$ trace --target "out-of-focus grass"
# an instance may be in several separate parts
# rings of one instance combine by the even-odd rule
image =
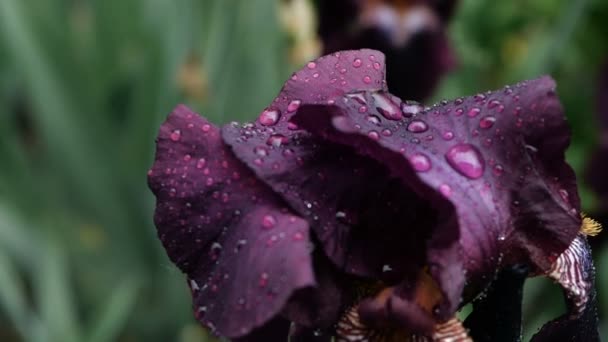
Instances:
[[[151,163],[156,130],[163,119],[178,102],[185,102],[216,122],[251,119],[271,100],[294,67],[288,61],[289,40],[276,20],[277,1],[271,0],[75,0],[69,1],[0,0],[0,341],[201,341],[207,339],[192,318],[188,291],[182,277],[165,256],[152,224],[153,199],[146,185],[146,171]],[[498,2],[477,0],[464,0],[450,31],[461,61],[460,69],[446,79],[436,98],[465,95],[543,73],[554,74],[574,130],[574,140],[569,159],[580,173],[594,139],[593,103],[595,70],[602,59],[607,57],[608,5],[600,0],[577,1],[547,0]],[[546,318],[557,315],[559,299],[540,282],[532,282],[527,289],[527,336]],[[600,283],[607,288],[608,253],[598,252]],[[583,191],[586,206],[592,204],[588,191]],[[605,296],[600,292],[603,308],[608,308]]]

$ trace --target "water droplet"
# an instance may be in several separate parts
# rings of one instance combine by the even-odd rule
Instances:
[[[424,121],[418,120],[413,120],[409,124],[408,123],[407,130],[414,133],[420,133],[424,132],[428,130],[428,126]]]
[[[411,164],[414,169],[415,170],[419,172],[425,172],[431,169],[431,163],[429,159],[426,155],[420,153],[416,153],[409,157],[409,160]]]
[[[369,84],[373,81],[372,80],[370,76],[364,76],[363,78],[363,82],[367,84]]]
[[[454,113],[455,116],[461,116],[464,112],[465,111],[461,108],[457,108]]]
[[[380,63],[376,62],[375,63],[374,61],[373,66],[375,70],[380,70],[381,68],[381,67]]]
[[[299,100],[294,100],[290,102],[287,107],[287,111],[291,113],[296,111],[299,107],[301,103],[301,101]]]
[[[563,189],[559,189],[558,191],[560,195],[560,196],[565,202],[569,202],[569,194],[567,190]]]
[[[465,101],[461,98],[459,98],[455,100],[454,103],[456,105],[460,105]]]
[[[480,109],[476,107],[472,107],[467,113],[467,114],[469,117],[473,117],[477,116],[480,112]]]
[[[402,103],[401,104],[400,109],[405,117],[411,117],[419,113],[423,110],[423,107],[419,104],[415,102],[407,101]]]
[[[487,107],[490,109],[497,107],[501,105],[501,102],[498,100],[491,100],[490,102],[489,100]]]
[[[266,147],[260,146],[258,146],[254,148],[254,153],[257,155],[261,157],[264,157],[268,155],[268,150]]]
[[[170,135],[170,139],[175,142],[179,141],[181,137],[181,131],[179,130],[174,130]]]
[[[451,195],[452,191],[451,187],[449,185],[445,184],[441,184],[439,187],[439,189],[440,193],[444,195],[445,197],[449,197]]]
[[[369,132],[368,133],[368,137],[373,140],[377,140],[376,141],[380,139],[378,132],[377,132],[373,130]]]
[[[502,165],[498,164],[496,164],[493,169],[493,173],[497,176],[501,176],[502,175],[504,171],[504,167]]]
[[[484,100],[485,100],[486,96],[482,94],[477,94],[474,96],[474,100],[477,102],[480,102]]]
[[[268,145],[277,148],[285,144],[289,141],[289,138],[281,134],[273,134],[267,139],[266,144]]]
[[[382,272],[389,272],[393,270],[393,268],[388,264],[384,264],[382,267]]]
[[[209,124],[203,124],[201,127],[201,129],[204,133],[205,131],[205,133],[210,131],[211,127]]]
[[[454,146],[446,153],[445,157],[449,165],[455,170],[464,176],[473,179],[479,178],[484,174],[485,164],[481,155],[477,148],[472,145],[462,143],[464,144],[458,144]]]
[[[361,67],[362,63],[361,59],[357,58],[353,61],[353,64],[352,62],[353,67],[357,68]]]
[[[259,117],[259,121],[262,125],[267,126],[271,126],[277,123],[280,117],[280,111],[279,111],[275,109],[266,109],[261,113]]]
[[[262,225],[265,229],[269,229],[273,228],[276,224],[276,219],[274,216],[270,215],[265,215],[262,219]]]
[[[454,133],[451,131],[445,131],[442,135],[442,136],[444,140],[448,140],[448,141],[453,139],[454,137]]]
[[[260,287],[265,287],[267,285],[269,277],[268,273],[265,272],[260,275],[259,284]]]
[[[360,112],[358,113],[363,113],[367,112],[367,106],[363,105],[361,106],[360,106],[358,110]]]
[[[314,62],[309,62],[307,65],[308,68],[311,69],[315,69],[316,67],[316,63]]]
[[[375,124],[373,125],[378,125],[380,122],[380,120],[378,116],[374,115],[368,115],[366,118],[366,120],[370,123]]]
[[[353,99],[360,104],[365,105],[367,104],[364,94],[359,92],[360,93],[354,93],[346,94],[346,95],[349,99]]]
[[[479,127],[483,129],[487,129],[491,128],[494,124],[496,120],[497,119],[493,116],[484,116],[479,122]]]
[[[191,155],[187,154],[183,157],[183,159],[185,162],[189,162],[191,159]]]
[[[292,122],[288,122],[287,126],[288,130],[298,130],[299,128],[296,124]]]
[[[379,93],[373,93],[372,96],[374,100],[374,103],[378,112],[387,119],[392,120],[400,120],[404,117],[399,107],[395,104],[388,98],[384,95]]]
[[[387,136],[387,137],[392,135],[392,131],[389,129],[383,129],[381,133],[383,134],[381,135]]]

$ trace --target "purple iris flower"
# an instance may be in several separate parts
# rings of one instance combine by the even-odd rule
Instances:
[[[536,337],[540,342],[556,334],[590,342],[597,338],[597,322],[593,284],[594,272],[586,236],[599,228],[581,215],[575,175],[563,158],[571,136],[551,78],[545,77],[427,107],[392,96],[386,86],[384,54],[374,50],[339,51],[310,62],[287,81],[277,98],[250,124],[229,123],[220,129],[184,106],[178,106],[162,125],[157,140],[156,159],[147,179],[157,199],[155,221],[160,238],[171,260],[187,275],[197,319],[218,335],[244,341],[327,341],[428,341],[513,340],[519,339],[519,310],[522,283],[527,276],[540,275],[552,278],[563,287],[569,306],[568,313],[546,326]],[[473,300],[476,307],[465,326],[454,316],[459,308]],[[503,318],[502,326],[489,319],[491,313]]]
[[[388,70],[387,81],[392,93],[404,99],[422,101],[430,95],[444,74],[453,69],[457,62],[446,32],[448,22],[454,13],[458,0],[317,0],[316,4],[319,21],[319,34],[323,43],[323,49],[325,53],[354,49],[367,48],[382,51],[386,56]]]

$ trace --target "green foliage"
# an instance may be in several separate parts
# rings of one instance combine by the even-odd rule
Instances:
[[[276,18],[276,0],[74,0],[70,1],[2,0],[0,4],[0,340],[49,341],[203,341],[209,339],[192,319],[190,297],[181,274],[170,263],[156,237],[152,222],[153,198],[146,185],[146,170],[152,163],[155,133],[164,118],[178,102],[185,102],[217,122],[252,119],[273,97],[294,67],[287,62],[287,39]],[[462,66],[445,80],[437,98],[459,96],[545,73],[554,74],[575,133],[572,149],[568,156],[578,172],[582,171],[595,137],[593,114],[595,71],[608,53],[606,42],[608,5],[602,0],[568,0],[502,1],[464,0],[450,31]],[[556,293],[544,291],[548,284],[535,282],[528,285],[526,312],[532,323],[527,335],[546,318],[555,317],[562,306],[553,304]],[[608,253],[599,251],[600,283],[607,288]],[[593,204],[589,189],[582,190],[587,208]],[[607,298],[601,297],[603,308],[608,308]]]

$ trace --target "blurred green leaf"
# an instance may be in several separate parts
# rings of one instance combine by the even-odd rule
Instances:
[[[140,285],[135,278],[125,280],[114,288],[107,301],[103,303],[103,307],[99,311],[93,323],[88,341],[93,342],[115,341],[128,320],[133,313],[137,294]]]

